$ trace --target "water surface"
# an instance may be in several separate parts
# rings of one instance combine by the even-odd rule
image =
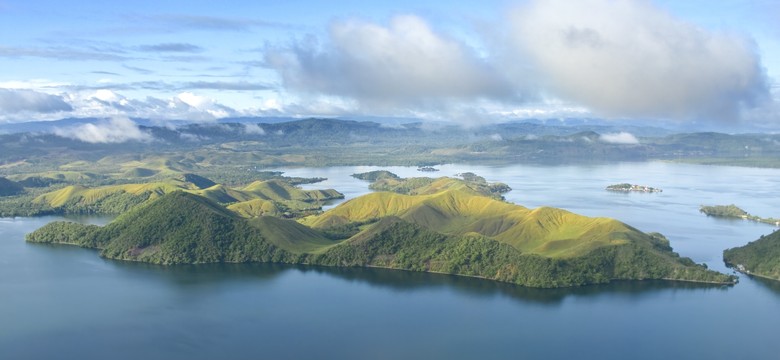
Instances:
[[[706,359],[775,359],[780,349],[775,333],[780,319],[780,283],[742,276],[737,287],[717,287],[665,282],[622,282],[608,285],[549,290],[529,289],[495,282],[451,276],[386,270],[285,266],[266,264],[180,266],[167,267],[100,259],[95,251],[73,247],[24,243],[24,235],[57,217],[0,219],[0,359],[78,358],[159,359],[256,358],[283,359],[316,358],[371,359],[426,358],[471,359],[477,358],[612,359],[701,358]],[[403,176],[449,176],[466,170],[510,185],[514,190],[505,197],[526,207],[559,206],[585,215],[615,217],[645,231],[659,231],[667,236],[677,252],[725,272],[720,256],[724,248],[741,245],[773,230],[771,226],[749,222],[718,220],[698,213],[699,204],[736,204],[761,217],[777,216],[779,170],[652,163],[605,166],[497,167],[446,165],[438,173],[419,173],[413,168],[387,168]],[[366,192],[368,183],[348,177],[352,173],[380,169],[372,167],[343,167],[322,169],[283,169],[288,175],[329,177],[328,181],[306,187],[334,187],[351,198]],[[626,181],[664,189],[658,194],[604,192],[606,185]],[[82,218],[76,220],[104,224],[106,219]]]

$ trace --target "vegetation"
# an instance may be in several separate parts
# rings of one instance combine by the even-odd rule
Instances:
[[[723,254],[724,260],[727,265],[745,273],[773,279],[780,280],[780,229],[767,236],[762,236],[758,239],[743,246],[725,250]]]
[[[385,179],[400,179],[398,175],[386,170],[377,170],[363,173],[353,174],[351,176],[358,179],[363,180],[374,182],[378,180]]]
[[[4,177],[0,177],[0,196],[11,196],[20,194],[24,192],[23,186],[19,184]]]
[[[728,205],[707,206],[701,205],[700,211],[708,216],[728,218],[742,219],[769,224],[771,225],[780,226],[780,219],[770,218],[762,218],[751,214],[733,204]]]
[[[368,188],[377,191],[388,191],[402,194],[413,195],[430,194],[439,192],[445,189],[458,188],[465,188],[482,195],[504,200],[502,194],[512,190],[508,185],[501,183],[488,183],[484,178],[472,173],[466,173],[464,174],[457,174],[464,179],[458,179],[443,177],[437,179],[425,177],[412,178],[382,177],[377,178]]]
[[[243,218],[209,198],[180,190],[172,192],[132,209],[104,227],[53,222],[28,235],[27,241],[70,244],[101,249],[101,255],[107,258],[167,264],[223,262],[276,262],[341,266],[372,266],[419,271],[430,271],[479,277],[534,287],[555,287],[602,283],[618,279],[662,279],[724,283],[733,283],[733,278],[709,270],[675,254],[661,235],[642,233],[614,220],[586,218],[557,209],[546,208],[530,210],[481,195],[466,186],[445,188],[437,193],[410,196],[393,193],[375,193],[354,199],[321,215],[313,216],[299,222],[266,216],[250,219]]]

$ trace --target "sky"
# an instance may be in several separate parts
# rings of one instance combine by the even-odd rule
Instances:
[[[767,0],[679,1],[602,0],[452,1],[419,0],[322,2],[318,1],[133,1],[125,2],[0,0],[0,123],[82,117],[204,121],[241,116],[369,116],[412,117],[471,125],[516,119],[584,117],[636,123],[678,123],[780,127],[780,2]]]

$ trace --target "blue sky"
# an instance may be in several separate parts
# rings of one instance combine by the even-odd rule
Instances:
[[[549,118],[583,116],[629,121],[715,122],[735,124],[780,123],[777,82],[780,77],[780,7],[776,1],[635,1],[631,0],[537,1],[283,1],[141,1],[123,2],[0,0],[0,122],[59,119],[66,117],[143,117],[162,121],[176,119],[207,121],[229,116],[335,116],[366,115],[397,116],[476,123],[531,117]]]

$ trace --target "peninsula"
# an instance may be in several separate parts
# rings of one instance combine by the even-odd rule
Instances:
[[[758,222],[773,225],[780,228],[780,219],[772,218],[764,218],[749,214],[749,213],[733,204],[728,205],[701,206],[699,211],[709,216],[725,218],[740,219]]]

